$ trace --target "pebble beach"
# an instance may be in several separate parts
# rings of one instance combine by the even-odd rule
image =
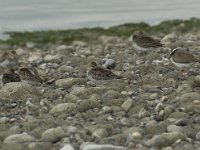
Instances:
[[[145,28],[149,35],[161,41],[165,46],[154,50],[146,55],[138,55],[131,43],[130,38],[132,31],[125,27],[119,25],[119,30],[127,31],[125,36],[121,36],[108,34],[100,35],[94,31],[88,32],[88,30],[80,34],[91,38],[86,40],[82,36],[67,42],[61,38],[56,42],[49,42],[45,43],[40,41],[28,40],[24,44],[11,42],[6,43],[5,41],[0,43],[0,57],[3,52],[13,50],[16,52],[19,62],[32,64],[37,70],[40,76],[47,83],[39,86],[32,85],[21,82],[12,82],[0,87],[0,149],[4,150],[20,150],[24,149],[37,150],[138,150],[155,150],[159,149],[166,150],[199,150],[200,142],[200,64],[196,63],[187,70],[187,75],[182,77],[181,70],[172,64],[169,59],[169,54],[171,49],[177,47],[189,48],[196,58],[200,58],[200,31],[198,25],[192,30],[193,26],[189,26],[191,30],[186,30],[184,22],[172,24],[169,30],[162,29],[158,30],[153,30],[149,27]],[[119,72],[123,78],[118,80],[112,80],[104,85],[97,85],[91,84],[87,78],[86,71],[86,67],[88,63],[95,61],[101,66],[106,62],[103,60],[112,60],[116,65],[115,70]],[[0,74],[4,73],[5,69],[0,67]],[[134,30],[142,30],[135,26]]]

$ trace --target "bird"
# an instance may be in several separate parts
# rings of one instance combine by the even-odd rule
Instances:
[[[113,79],[118,79],[123,78],[119,75],[118,75],[111,70],[103,68],[104,67],[99,67],[96,62],[90,62],[92,63],[88,63],[87,68],[87,78],[95,84],[105,84],[109,81]]]
[[[31,68],[29,67],[23,67],[19,69],[19,75],[22,81],[22,82],[33,85],[41,85],[43,82],[42,78],[40,77],[36,69],[32,67]]]
[[[142,31],[138,31],[134,33],[133,32],[132,39],[132,44],[135,50],[139,52],[140,53],[145,53],[153,50],[157,48],[165,46],[161,43],[160,42],[160,41],[154,39],[143,32]]]
[[[20,76],[16,73],[15,73],[13,69],[8,69],[10,70],[2,74],[1,78],[1,82],[2,86],[3,86],[8,83],[11,82],[21,82]]]
[[[5,52],[1,55],[0,60],[0,67],[2,67],[6,69],[14,69],[18,67],[17,64],[18,66],[18,58],[16,52],[12,50],[12,51]]]
[[[194,57],[189,51],[189,49],[185,50],[187,49],[179,48],[180,47],[176,48],[175,48],[171,50],[170,55],[170,60],[176,67],[181,68],[189,68],[192,64],[196,62],[200,62],[200,60]]]

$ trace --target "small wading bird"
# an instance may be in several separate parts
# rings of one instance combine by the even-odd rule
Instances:
[[[2,74],[1,81],[2,86],[3,86],[8,83],[11,82],[21,82],[21,80],[18,74],[13,71],[15,70],[11,69],[7,72]]]
[[[186,75],[187,75],[186,70],[186,69],[190,68],[191,65],[197,62],[200,62],[200,60],[194,57],[189,51],[190,50],[186,50],[182,48],[174,48],[176,49],[172,49],[170,53],[170,60],[172,63],[173,64],[180,69],[181,69],[182,73],[182,77]]]
[[[196,62],[200,62],[200,60],[194,57],[189,51],[190,50],[186,50],[181,48],[174,48],[176,49],[172,49],[170,53],[170,60],[176,67],[181,68],[189,68],[192,64]]]
[[[38,85],[42,84],[43,81],[40,77],[36,69],[34,68],[22,67],[24,68],[20,68],[19,71],[19,75],[23,83],[24,82],[28,84],[34,85]]]
[[[87,67],[87,75],[88,79],[94,83],[95,84],[105,84],[109,81],[115,79],[119,79],[122,77],[120,76],[115,73],[114,72],[114,71],[107,69],[97,66],[97,63],[96,62],[92,62],[88,64]]]
[[[162,42],[161,44],[160,41],[156,40],[151,37],[147,35],[143,32],[139,31],[140,32],[135,32],[132,36],[132,44],[135,50],[139,52],[139,53],[143,53],[147,54],[146,53],[160,47],[164,47],[163,46]]]

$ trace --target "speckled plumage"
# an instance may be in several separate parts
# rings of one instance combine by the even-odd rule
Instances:
[[[135,50],[143,52],[150,51],[156,48],[162,47],[164,45],[159,42],[161,41],[156,40],[151,37],[147,35],[142,32],[137,32],[133,34],[132,38],[132,42],[133,46],[135,49]]]
[[[40,85],[43,81],[40,77],[37,71],[38,70],[36,70],[33,68],[29,68],[23,67],[25,68],[20,68],[19,73],[20,77],[23,83],[24,82],[25,82],[29,84],[39,84],[40,82]]]
[[[122,77],[117,75],[111,70],[110,70],[97,66],[98,65],[94,62],[91,63],[89,63],[88,66],[87,71],[87,75],[88,79],[95,83],[102,84],[103,84],[112,79],[118,79]]]

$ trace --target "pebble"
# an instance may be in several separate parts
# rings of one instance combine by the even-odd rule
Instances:
[[[96,139],[101,139],[108,136],[108,134],[107,130],[103,128],[100,128],[96,130],[92,133],[92,137]]]
[[[132,135],[134,139],[141,139],[142,137],[141,133],[137,132],[133,132]]]
[[[173,125],[169,125],[167,128],[167,131],[170,132],[180,132],[184,129],[182,127],[175,125],[171,124]]]
[[[11,120],[7,117],[0,117],[0,124],[4,124],[9,122]]]
[[[196,139],[199,140],[200,140],[200,130],[196,135]]]
[[[155,109],[155,112],[158,112],[164,109],[164,107],[162,103],[158,103]]]
[[[16,126],[11,127],[9,130],[10,133],[15,134],[20,134],[22,130],[19,126],[15,125]]]
[[[49,62],[60,62],[62,57],[60,56],[62,55],[51,55],[49,54],[44,57],[44,61]]]
[[[105,58],[103,59],[102,60],[103,65],[102,66],[107,69],[114,69],[116,65],[115,61],[112,59]]]
[[[176,118],[174,119],[187,118],[188,116],[188,114],[184,112],[174,112],[170,114],[168,118]]]
[[[67,46],[65,45],[59,45],[56,49],[56,51],[66,50],[67,48]]]
[[[71,72],[73,71],[73,67],[67,65],[63,65],[58,68],[58,72],[62,73]]]
[[[164,150],[173,150],[173,148],[169,146],[167,147],[165,147]]]
[[[55,85],[60,88],[69,88],[73,86],[74,85],[83,84],[87,82],[83,79],[77,78],[63,78],[65,79],[60,79],[56,80]]]
[[[21,134],[14,134],[9,136],[4,139],[4,143],[10,144],[15,143],[19,143],[30,142],[34,142],[36,139],[33,137],[29,135],[25,132]]]
[[[131,123],[128,118],[123,117],[123,118],[120,119],[121,124],[125,126],[131,126]]]
[[[103,106],[102,110],[104,111],[102,112],[108,113],[112,112],[112,108],[109,106]]]
[[[35,45],[35,43],[31,42],[26,42],[26,47],[31,48],[33,48]]]
[[[60,127],[56,127],[58,128],[52,128],[48,129],[43,132],[41,137],[42,141],[51,142],[57,142],[58,141],[66,135],[66,134],[62,128]]]
[[[23,49],[19,48],[16,50],[17,55],[23,56],[21,55],[27,54],[27,51]]]
[[[143,108],[139,111],[138,116],[140,118],[149,117],[150,115],[150,113]]]
[[[133,100],[129,98],[130,99],[128,99],[120,106],[124,109],[123,110],[127,111],[126,112],[130,110],[133,105]]]
[[[194,100],[200,99],[200,94],[197,92],[189,92],[191,93],[186,93],[184,94],[180,97],[181,101],[185,102],[189,102],[187,101],[192,102]]]
[[[55,106],[50,110],[50,114],[55,115],[53,116],[62,115],[60,114],[64,113],[68,115],[71,115],[76,113],[77,112],[76,105],[75,103],[62,103],[58,104]]]
[[[155,135],[152,139],[145,141],[145,145],[149,146],[162,147],[170,146],[171,145],[175,142],[180,139],[183,140],[185,139],[185,136],[180,132],[171,132],[169,133],[163,133],[159,135]]]
[[[155,100],[158,96],[158,94],[156,93],[154,93],[150,95],[150,99],[153,100]]]
[[[102,144],[88,143],[84,143],[80,146],[80,150],[129,150],[125,147],[121,146],[117,146],[109,144],[104,144],[100,145]]]
[[[181,93],[179,94],[183,93],[187,93],[185,92],[189,93],[187,92],[192,92],[192,88],[190,84],[183,84],[181,85],[177,88],[176,93]]]
[[[86,47],[87,45],[87,43],[82,41],[73,41],[72,45],[74,46],[81,47]]]
[[[162,133],[166,131],[166,125],[164,124],[159,124],[154,120],[150,120],[152,121],[148,120],[148,122],[146,124],[146,131],[145,129],[146,133],[153,134],[157,134],[155,133],[159,134]]]
[[[70,144],[66,144],[59,150],[75,150],[73,146]]]
[[[161,102],[165,102],[168,101],[168,96],[162,96],[161,98]]]
[[[40,88],[37,88],[28,84],[20,82],[11,82],[9,83],[8,83],[0,89],[0,95],[3,97],[8,97],[17,99],[26,100],[30,97],[38,97],[40,94]]]
[[[165,35],[161,40],[161,42],[165,44],[166,45],[168,45],[172,43],[176,42],[176,41],[178,38],[176,34],[177,33],[172,32],[172,33]]]

